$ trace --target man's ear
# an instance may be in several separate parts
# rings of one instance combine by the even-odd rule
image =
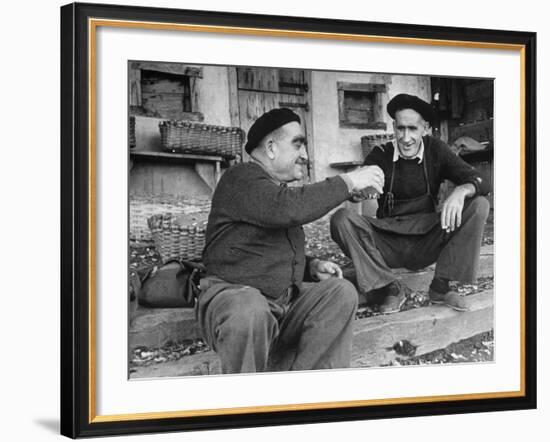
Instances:
[[[275,144],[272,139],[268,139],[265,144],[265,151],[268,158],[272,160],[275,158],[275,151],[276,149]]]

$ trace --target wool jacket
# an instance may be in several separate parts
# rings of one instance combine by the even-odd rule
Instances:
[[[441,183],[446,179],[457,185],[472,183],[476,190],[475,196],[488,194],[490,190],[490,183],[480,172],[457,155],[442,141],[431,136],[424,136],[423,140],[424,146],[424,159],[426,163],[429,186],[432,196],[437,197]],[[399,159],[396,163],[413,161],[418,173],[411,170],[411,164],[403,165],[396,164],[396,172],[393,189],[394,199],[405,199],[423,195],[426,191],[422,169],[423,165],[416,160],[407,160]],[[383,170],[385,179],[384,192],[379,201],[384,202],[389,190],[392,172],[394,144],[390,142],[382,146],[375,147],[367,156],[364,165],[377,165]],[[409,179],[415,176],[423,180],[421,184],[403,182],[403,179]],[[376,217],[383,217],[381,209],[382,204],[380,204]],[[406,170],[405,174],[399,175],[399,169]],[[412,196],[416,189],[420,194]]]
[[[299,187],[289,187],[279,184],[258,164],[250,162],[236,165],[228,169],[219,181],[213,196],[206,234],[206,243],[203,253],[203,260],[207,268],[207,276],[216,276],[230,283],[249,285],[258,289],[267,297],[276,299],[282,296],[293,286],[300,287],[303,280],[306,265],[304,232],[302,226],[321,217],[351,197],[345,180],[338,176],[316,183]]]

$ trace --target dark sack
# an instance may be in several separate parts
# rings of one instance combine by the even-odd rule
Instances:
[[[154,267],[147,272],[141,281],[142,285],[138,293],[138,301],[141,306],[152,308],[166,308],[193,307],[196,299],[200,291],[198,287],[201,276],[206,270],[204,266],[200,263],[182,260],[171,260],[161,267]]]

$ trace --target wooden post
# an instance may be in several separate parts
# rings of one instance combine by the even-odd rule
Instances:
[[[217,186],[217,182],[218,183],[221,176],[221,163],[220,161],[216,161],[215,164],[214,181]]]

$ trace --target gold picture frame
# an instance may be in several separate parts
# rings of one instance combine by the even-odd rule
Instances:
[[[62,351],[61,396],[62,405],[61,434],[72,437],[211,428],[232,428],[257,425],[284,424],[452,413],[532,408],[536,406],[535,299],[536,245],[535,112],[535,49],[536,37],[534,33],[343,21],[180,10],[85,4],[72,4],[61,7],[62,161],[62,292],[61,347]],[[521,283],[520,298],[520,388],[516,390],[467,394],[455,394],[237,407],[201,408],[190,410],[102,415],[98,413],[96,372],[97,360],[96,333],[97,315],[96,294],[97,238],[96,234],[98,169],[97,160],[97,31],[101,28],[221,34],[366,43],[503,50],[518,53],[520,58],[520,187],[521,251],[518,263]]]

